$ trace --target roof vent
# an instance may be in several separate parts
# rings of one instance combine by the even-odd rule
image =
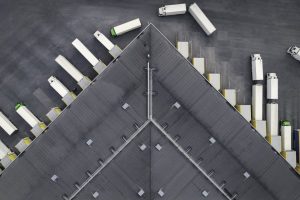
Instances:
[[[96,199],[99,195],[99,193],[97,191],[92,194],[94,199]]]
[[[162,189],[161,188],[158,192],[158,195],[161,197],[163,197],[165,193],[164,193]]]
[[[209,195],[209,192],[205,190],[203,190],[202,193],[203,196],[206,197]]]
[[[140,189],[137,194],[138,194],[138,196],[142,197],[143,196],[145,192],[144,191],[141,187]]]

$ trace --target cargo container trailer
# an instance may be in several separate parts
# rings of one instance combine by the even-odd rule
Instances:
[[[255,120],[263,120],[263,85],[259,84],[254,84],[256,85],[252,85],[252,119]]]
[[[122,50],[118,46],[113,44],[106,36],[99,31],[96,31],[94,34],[95,38],[105,47],[114,58],[116,58],[121,54]]]
[[[17,113],[32,127],[31,131],[36,137],[40,135],[47,127],[44,122],[42,122],[28,109],[25,105],[21,103],[17,103],[15,107]]]
[[[276,73],[267,73],[267,99],[270,100],[278,100],[278,79]]]
[[[200,26],[208,36],[215,32],[216,30],[215,26],[212,23],[203,12],[196,3],[194,3],[189,6],[189,12]]]
[[[64,56],[60,55],[54,60],[72,77],[75,80],[82,89],[85,89],[91,82],[91,80],[87,77],[82,74],[74,65],[67,60]]]
[[[141,27],[141,22],[139,18],[136,18],[136,19],[129,21],[120,25],[116,26],[111,29],[111,35],[114,37],[122,35],[130,31],[137,29]]]

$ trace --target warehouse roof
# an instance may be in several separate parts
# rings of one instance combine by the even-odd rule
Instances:
[[[252,127],[223,97],[220,93],[213,88],[154,26],[150,24],[146,29],[125,48],[120,57],[114,60],[103,73],[96,77],[92,84],[80,94],[76,100],[49,127],[24,153],[5,170],[0,179],[0,199],[18,200],[89,199],[102,199],[107,200],[132,199],[230,199],[251,200],[255,199],[274,200],[281,199],[300,200],[300,180],[291,167]]]

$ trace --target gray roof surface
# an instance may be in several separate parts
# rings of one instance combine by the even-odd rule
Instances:
[[[70,107],[65,110],[59,118],[52,123],[46,132],[36,139],[32,145],[3,173],[0,179],[0,200],[19,200],[62,199],[63,193],[70,197],[77,189],[75,184],[82,185],[88,178],[87,170],[91,173],[100,169],[99,173],[86,184],[73,199],[93,199],[92,192],[99,192],[99,199],[109,200],[134,199],[174,199],[178,200],[195,199],[227,199],[204,174],[210,174],[212,179],[219,185],[225,183],[221,190],[231,197],[237,194],[236,199],[247,200],[285,200],[300,200],[300,178],[289,165],[251,126],[192,66],[188,61],[183,58],[171,44],[154,26],[150,25],[126,48],[118,59],[112,62],[106,70],[96,78],[92,85],[82,92]],[[150,51],[150,62],[153,72],[153,119],[166,129],[164,134],[155,123],[145,124],[147,117],[147,55]],[[102,168],[99,159],[105,162],[115,155],[114,159]],[[178,148],[165,134],[177,139]],[[179,110],[171,106],[177,101],[182,105]],[[141,197],[136,194],[141,187],[146,193]],[[160,188],[166,193],[162,198],[157,195]],[[130,105],[129,109],[123,111],[122,106],[125,102]],[[209,192],[208,198],[204,198],[201,193],[205,190]],[[142,143],[148,147],[142,152],[139,148]],[[55,174],[59,177],[55,183],[50,178]],[[154,146],[159,143],[163,148],[159,151]],[[88,139],[94,140],[90,147],[86,143]],[[209,139],[215,137],[216,143],[210,144]],[[182,153],[181,149],[191,149],[187,154]],[[146,128],[136,130],[134,124]],[[243,176],[246,171],[251,176],[247,179]],[[189,159],[194,160],[199,167],[195,167]],[[111,147],[117,152],[112,154]],[[122,137],[126,138],[126,143]],[[203,169],[203,174],[199,169]]]

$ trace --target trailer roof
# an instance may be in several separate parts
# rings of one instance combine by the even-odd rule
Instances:
[[[46,132],[36,139],[28,149],[4,171],[0,179],[0,199],[19,200],[45,200],[62,199],[65,193],[65,199],[94,199],[93,194],[98,191],[99,199],[115,200],[122,199],[225,199],[232,198],[237,194],[236,199],[247,200],[259,199],[270,200],[283,199],[300,200],[300,179],[293,169],[207,81],[175,48],[151,23],[108,67],[49,127]],[[147,95],[149,91],[147,87],[147,54],[151,54],[149,62],[153,69],[153,121],[149,120],[147,114]],[[137,193],[141,190],[145,192],[141,198]],[[130,106],[125,110],[121,107],[126,103]]]

